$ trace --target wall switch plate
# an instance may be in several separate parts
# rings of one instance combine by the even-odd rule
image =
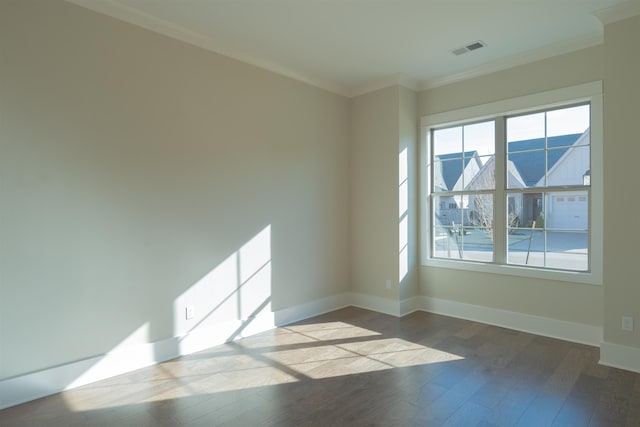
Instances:
[[[195,316],[195,307],[193,306],[186,306],[185,309],[185,319],[188,320],[193,319]]]
[[[627,316],[623,316],[622,319],[622,327],[621,325],[622,330],[627,331],[633,331],[634,327],[634,322],[632,317]]]
[[[391,289],[392,286],[391,281],[392,280],[387,279],[386,282],[386,289]]]

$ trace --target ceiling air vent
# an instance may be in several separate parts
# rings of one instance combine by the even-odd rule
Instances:
[[[480,41],[476,41],[459,48],[457,48],[451,51],[453,54],[457,56],[473,51],[487,46],[485,42]]]

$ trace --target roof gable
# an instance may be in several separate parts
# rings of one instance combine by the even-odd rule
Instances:
[[[545,152],[544,150],[545,138],[537,138],[528,140],[508,142],[509,160],[517,169],[526,185],[526,186],[531,187],[536,185],[544,175],[545,171]],[[550,170],[557,162],[578,139],[583,134],[571,134],[547,138],[547,164],[546,171]],[[538,150],[536,151],[526,151],[528,150]]]
[[[453,153],[434,156],[436,159],[441,161],[441,172],[442,178],[446,187],[445,191],[452,191],[464,170],[472,159],[474,159],[479,162],[477,150],[460,153]],[[460,163],[452,160],[458,160],[463,161],[463,165],[461,169]]]
[[[585,133],[550,137],[546,139],[547,150],[545,151],[545,138],[540,138],[509,142],[507,148],[509,156],[508,169],[513,178],[527,187],[535,187],[544,176],[545,172],[545,156],[547,156],[546,171],[550,171],[567,152]],[[452,191],[469,164],[473,159],[481,169],[466,185],[478,179],[479,175],[487,173],[487,167],[493,157],[483,165],[476,150],[462,153],[452,153],[434,156],[440,166],[435,172],[440,174],[440,183],[446,187],[440,190],[445,191]]]

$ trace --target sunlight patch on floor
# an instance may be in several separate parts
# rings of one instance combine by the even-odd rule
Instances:
[[[143,403],[148,403],[233,392],[269,387],[304,381],[310,381],[460,360],[461,356],[396,337],[385,337],[381,333],[344,322],[326,322],[310,324],[289,326],[261,333],[157,365],[126,376],[128,382],[115,378],[69,391],[65,396],[66,404],[74,411],[86,411],[111,408]]]

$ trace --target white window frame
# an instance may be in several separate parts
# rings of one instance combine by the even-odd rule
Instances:
[[[573,86],[446,112],[423,116],[420,121],[421,133],[420,153],[421,235],[421,261],[424,266],[483,272],[597,285],[602,285],[603,257],[603,108],[602,80]],[[493,119],[497,116],[519,114],[575,104],[588,101],[591,106],[591,127],[590,131],[591,161],[591,183],[589,221],[589,243],[590,271],[586,272],[577,271],[551,270],[547,268],[508,264],[488,263],[455,259],[432,258],[430,203],[431,180],[430,165],[430,129],[466,124],[470,121],[474,122]],[[499,251],[497,259],[506,256],[504,244],[496,242],[495,251]]]

